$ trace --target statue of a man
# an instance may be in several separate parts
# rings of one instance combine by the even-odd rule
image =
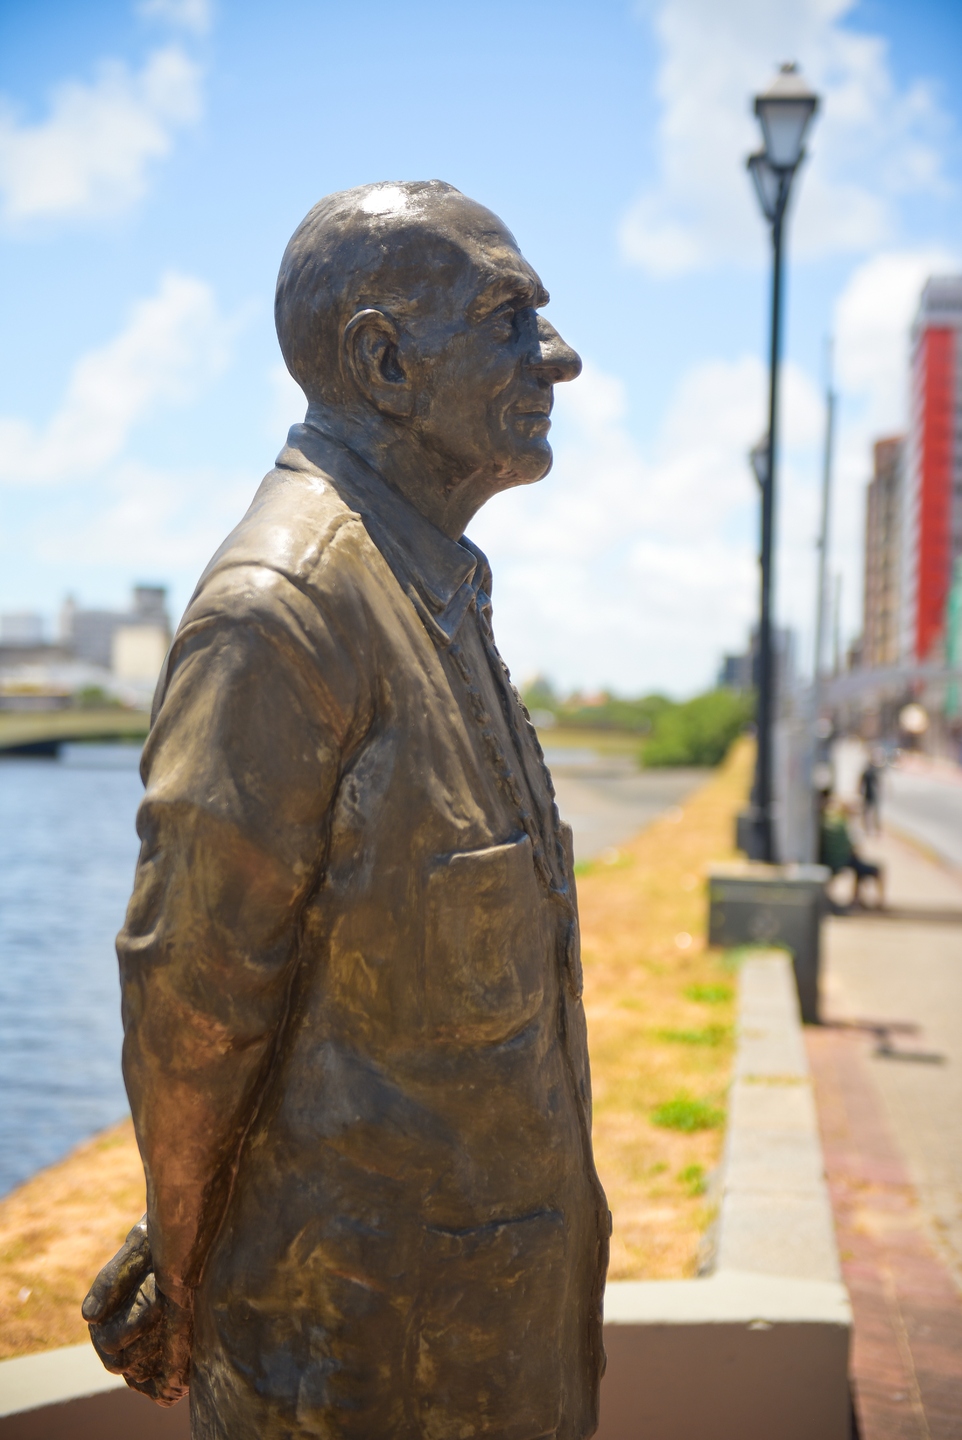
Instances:
[[[594,1430],[603,1357],[600,1316],[610,1218],[591,1157],[589,1084],[570,832],[560,821],[539,744],[492,639],[489,565],[463,529],[490,496],[547,474],[553,385],[577,377],[581,361],[538,312],[549,296],[497,217],[444,183],[371,184],[323,199],[304,220],[284,253],[275,302],[283,357],[310,404],[248,512],[206,568],[177,633],[157,689],[138,827],[142,842],[135,887],[118,947],[122,974],[125,1078],[147,1180],[148,1214],[95,1282],[83,1309],[104,1362],[163,1405],[190,1393],[194,1440],[416,1440],[581,1440]]]

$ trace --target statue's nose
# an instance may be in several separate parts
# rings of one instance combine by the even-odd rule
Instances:
[[[546,384],[555,384],[576,379],[582,368],[581,358],[563,339],[555,328],[543,316],[538,316],[537,345],[531,358],[530,366]]]

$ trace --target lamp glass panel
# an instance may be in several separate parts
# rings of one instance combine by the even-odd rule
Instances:
[[[765,140],[767,154],[772,164],[778,167],[794,167],[800,158],[805,131],[815,108],[814,99],[785,100],[761,98],[758,103],[758,113]]]
[[[752,449],[749,453],[749,458],[757,481],[760,486],[764,487],[767,482],[769,465],[769,453],[768,438],[766,434]]]
[[[748,163],[762,210],[767,219],[774,220],[777,211],[780,177],[768,162],[767,157],[763,154],[751,156]]]

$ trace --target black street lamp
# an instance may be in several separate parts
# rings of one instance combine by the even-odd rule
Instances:
[[[751,456],[761,490],[761,571],[757,679],[757,758],[750,810],[739,829],[750,858],[774,864],[777,859],[773,822],[773,728],[776,710],[776,679],[772,638],[773,525],[778,455],[778,407],[781,330],[782,256],[783,224],[794,177],[804,157],[803,139],[818,105],[818,97],[807,88],[794,63],[784,64],[771,87],[755,99],[754,108],[762,129],[765,148],[747,160],[763,213],[771,226],[773,253],[770,359],[769,418],[767,435]]]

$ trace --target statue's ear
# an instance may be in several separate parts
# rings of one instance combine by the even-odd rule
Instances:
[[[377,309],[369,308],[355,314],[346,325],[343,334],[343,365],[356,386],[380,412],[399,418],[411,416],[414,406],[414,389],[402,359],[398,329],[392,317]]]

